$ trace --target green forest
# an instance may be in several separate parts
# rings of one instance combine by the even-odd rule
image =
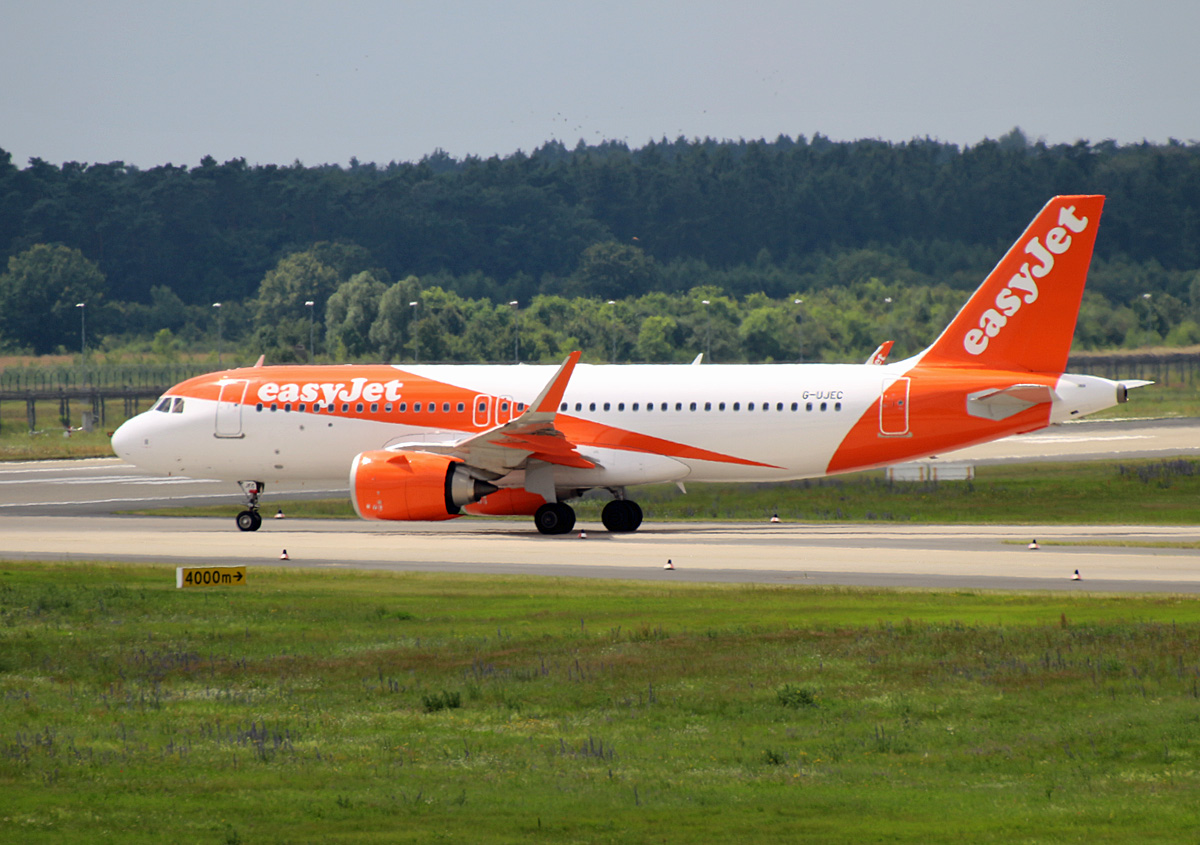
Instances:
[[[702,352],[714,361],[860,360],[884,340],[895,340],[894,356],[911,354],[932,340],[1051,195],[1100,192],[1108,197],[1076,336],[1077,349],[1102,349],[1200,344],[1200,144],[1033,143],[1018,129],[966,148],[933,140],[834,142],[818,134],[765,141],[664,140],[633,149],[619,142],[568,148],[556,142],[505,157],[455,159],[438,150],[415,163],[327,165],[250,165],[244,159],[142,169],[119,162],[54,164],[35,158],[22,168],[0,149],[0,353],[82,353],[113,361],[142,354],[165,360],[203,353],[245,363],[265,352],[269,361],[555,361],[576,347],[591,361],[685,361]]]

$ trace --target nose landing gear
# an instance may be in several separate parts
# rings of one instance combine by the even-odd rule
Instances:
[[[262,526],[262,518],[258,511],[260,494],[265,488],[265,483],[254,481],[238,481],[247,500],[247,508],[236,516],[237,527],[242,531],[256,531]]]

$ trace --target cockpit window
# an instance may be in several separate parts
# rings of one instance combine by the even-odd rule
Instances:
[[[172,401],[171,397],[163,397],[156,406],[154,410],[161,412],[169,412]]]
[[[184,398],[174,398],[171,410],[172,413],[182,413],[184,409]]]

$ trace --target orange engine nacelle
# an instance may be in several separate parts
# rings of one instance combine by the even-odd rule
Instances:
[[[361,453],[353,460],[350,475],[350,493],[355,510],[363,519],[396,520],[445,520],[459,515],[462,506],[472,503],[497,490],[495,486],[469,475],[459,459],[425,452],[380,450]]]
[[[463,508],[467,513],[475,515],[533,515],[546,501],[542,496],[528,492],[522,488],[505,488],[486,495],[480,501],[467,505]]]

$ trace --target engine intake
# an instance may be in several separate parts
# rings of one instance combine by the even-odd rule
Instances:
[[[460,459],[426,452],[378,450],[361,453],[353,461],[350,474],[350,493],[355,510],[363,519],[394,520],[445,520],[459,515],[462,507],[478,501],[499,488],[469,475]]]

